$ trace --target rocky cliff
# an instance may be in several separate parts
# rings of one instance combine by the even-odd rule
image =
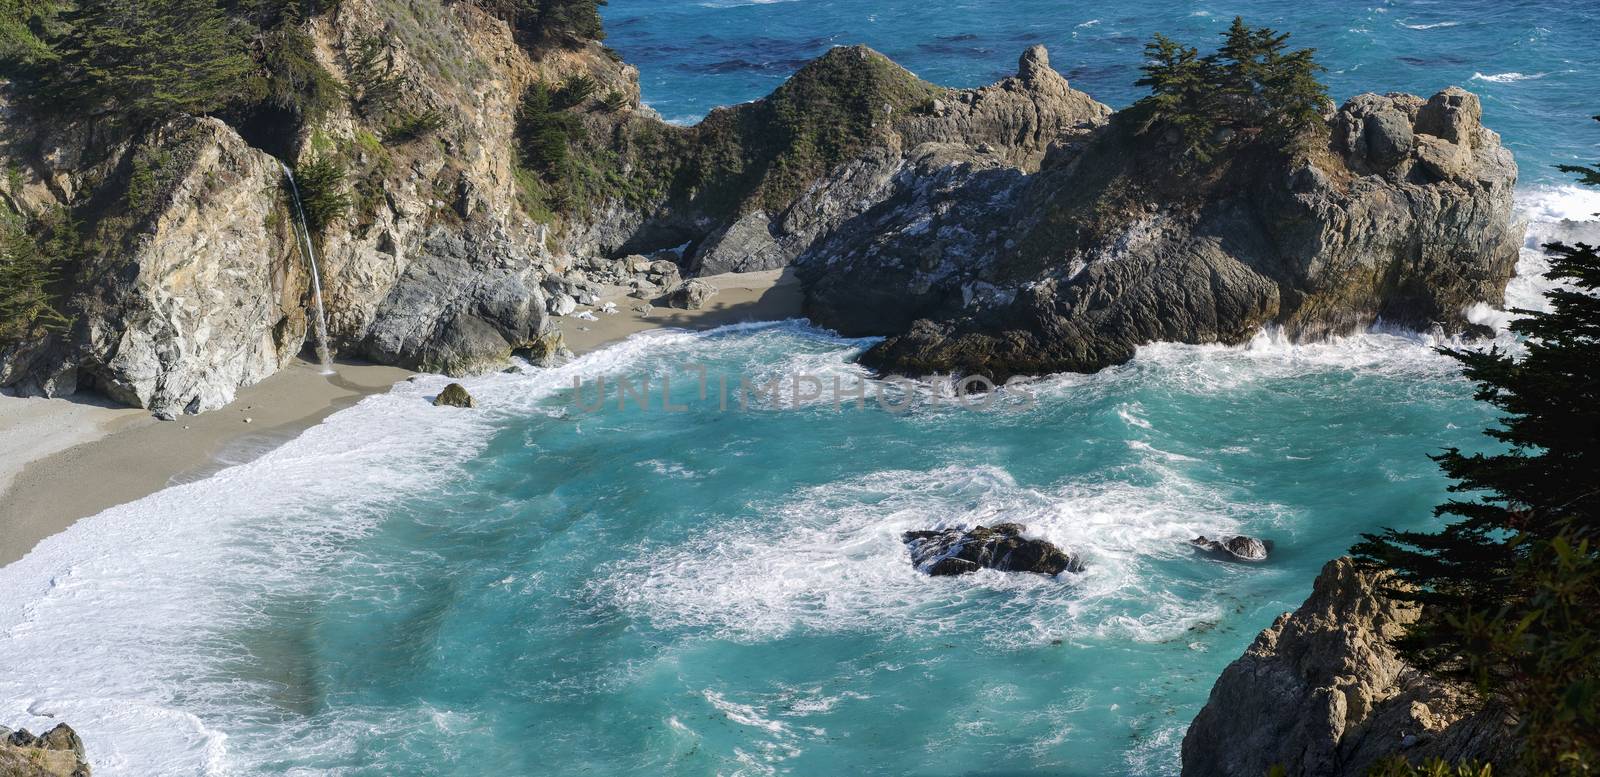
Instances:
[[[1417,763],[1436,756],[1452,763],[1470,759],[1496,764],[1495,775],[1516,759],[1509,747],[1508,722],[1493,709],[1483,709],[1469,692],[1429,677],[1408,666],[1388,643],[1418,616],[1414,608],[1386,599],[1379,591],[1381,578],[1344,557],[1327,563],[1315,583],[1312,595],[1295,612],[1282,614],[1218,679],[1207,702],[1190,727],[1182,744],[1182,774],[1186,777],[1258,777],[1277,765],[1294,777],[1358,777],[1380,760],[1398,756]]]
[[[1273,323],[1302,339],[1347,332],[1381,320],[1399,326],[1462,329],[1467,304],[1499,301],[1520,241],[1509,221],[1515,164],[1481,120],[1476,97],[1452,88],[1432,98],[1362,95],[1330,115],[1326,145],[1292,155],[1255,154],[1247,142],[1204,176],[1176,179],[1160,142],[1135,134],[1125,118],[1068,85],[1040,46],[1023,53],[1015,75],[979,89],[933,86],[862,46],[830,50],[765,99],[715,111],[696,127],[671,126],[640,104],[636,72],[595,42],[527,49],[504,21],[468,2],[347,0],[301,24],[313,60],[346,90],[328,112],[299,123],[273,113],[178,119],[136,129],[96,114],[41,120],[14,106],[0,111],[0,159],[12,172],[0,193],[15,212],[66,212],[84,240],[56,290],[71,326],[0,347],[0,385],[25,394],[60,395],[87,388],[165,416],[214,408],[304,351],[310,302],[308,263],[297,246],[279,164],[337,168],[348,211],[316,231],[332,340],[338,354],[456,375],[495,367],[516,352],[545,358],[562,350],[550,313],[562,313],[643,265],[658,279],[794,266],[806,284],[806,312],[818,323],[852,335],[885,335],[864,360],[895,372],[965,371],[994,377],[1104,368],[1154,340],[1237,343]],[[587,80],[593,93],[561,111],[571,158],[558,173],[532,171],[517,149],[525,139],[518,105],[531,88]],[[374,62],[403,87],[382,112],[360,98]],[[421,131],[397,132],[394,117],[426,118]]]
[[[512,139],[518,93],[530,80],[588,71],[636,93],[630,71],[593,46],[567,50],[536,63],[516,45],[505,23],[467,4],[425,4],[401,14],[381,0],[355,0],[305,24],[318,64],[348,86],[358,46],[380,40],[386,75],[406,85],[391,115],[430,116],[439,126],[422,137],[398,138],[383,116],[365,115],[355,102],[345,102],[314,123],[182,117],[151,128],[132,127],[110,115],[41,119],[8,104],[0,117],[0,159],[12,173],[4,188],[7,205],[23,215],[67,213],[83,238],[58,289],[70,326],[34,340],[0,346],[0,384],[23,394],[57,396],[87,388],[164,416],[214,409],[230,401],[236,389],[263,379],[302,351],[309,331],[309,263],[298,246],[283,166],[325,161],[341,170],[348,211],[314,236],[321,261],[332,342],[339,353],[418,369],[462,373],[495,366],[520,349],[544,355],[560,348],[546,312],[545,281],[562,275],[563,262],[545,241],[550,227],[534,222],[521,205]]]
[[[1130,359],[1136,347],[1149,342],[1237,343],[1269,324],[1300,340],[1348,333],[1381,321],[1398,327],[1466,329],[1465,310],[1476,301],[1498,304],[1514,266],[1521,235],[1510,221],[1516,166],[1494,133],[1482,127],[1478,98],[1454,87],[1425,101],[1408,95],[1359,95],[1331,115],[1328,148],[1313,147],[1289,155],[1243,145],[1202,175],[1176,176],[1160,141],[1138,135],[1121,113],[1105,124],[1058,135],[1037,173],[956,157],[941,149],[924,149],[917,171],[896,194],[835,231],[796,260],[808,285],[807,312],[815,321],[853,335],[888,336],[863,357],[872,366],[899,373],[964,372],[1003,380],[1013,375],[1095,370]]]

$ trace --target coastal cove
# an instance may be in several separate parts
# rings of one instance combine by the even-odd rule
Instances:
[[[94,777],[488,775],[1082,775],[1220,777],[1286,764],[1292,777],[1352,777],[1393,754],[1501,759],[1521,747],[1496,709],[1468,712],[1470,691],[1416,670],[1386,640],[1417,618],[1346,556],[1363,535],[1439,529],[1435,507],[1462,493],[1430,455],[1504,451],[1484,431],[1505,417],[1465,375],[1455,350],[1534,354],[1510,311],[1550,311],[1551,242],[1600,244],[1600,193],[1557,167],[1600,160],[1596,3],[1546,0],[1528,8],[1489,3],[1154,0],[1151,4],[876,0],[262,0],[262,9],[196,0],[246,71],[237,94],[163,113],[69,110],[17,96],[40,71],[0,69],[2,265],[37,247],[36,306],[7,305],[0,348],[0,770],[46,746],[10,732],[69,725],[44,754]],[[1248,21],[1289,33],[1316,58],[1206,59],[1205,100],[1162,102],[1156,32],[1211,50]],[[1014,383],[980,394],[951,390],[951,375]],[[18,50],[0,2],[0,66]]]
[[[5,530],[0,546],[0,567],[22,557],[39,541],[83,518],[140,498],[175,483],[198,479],[268,452],[340,410],[413,375],[412,371],[372,364],[338,363],[332,376],[322,375],[314,365],[300,362],[242,392],[232,403],[211,413],[161,423],[141,410],[94,405],[90,397],[44,400],[0,396],[0,431],[10,440],[27,441],[0,453],[0,524]],[[655,308],[646,313],[633,308],[640,303],[614,288],[604,296],[619,312],[590,320],[573,318],[566,321],[567,345],[578,355],[603,347],[636,333],[661,328],[704,329],[732,323],[781,320],[799,315],[799,298],[794,282],[775,271],[707,279],[720,289],[715,303],[696,311]]]

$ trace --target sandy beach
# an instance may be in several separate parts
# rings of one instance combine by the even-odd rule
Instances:
[[[638,332],[663,328],[706,329],[735,323],[778,320],[800,317],[803,295],[801,286],[791,270],[771,270],[755,272],[707,276],[700,279],[719,289],[703,309],[690,311],[661,306],[627,296],[625,288],[609,287],[601,297],[598,308],[604,308],[607,302],[615,305],[615,313],[592,312],[593,320],[574,316],[558,317],[566,343],[573,352],[580,355]]]
[[[288,441],[336,411],[389,388],[413,373],[399,368],[357,363],[336,363],[336,375],[323,375],[317,366],[298,361],[264,381],[240,390],[234,402],[221,409],[163,422],[141,409],[120,407],[88,392],[66,399],[37,399],[0,396],[0,551],[0,567],[22,557],[41,540],[87,516],[250,459]],[[687,311],[658,306],[626,296],[626,289],[610,288],[588,318],[576,314],[557,319],[569,348],[579,355],[643,331],[661,328],[705,329],[740,322],[784,319],[799,316],[802,296],[799,283],[787,270],[705,277],[718,290],[703,310]],[[609,301],[616,312],[601,312]]]

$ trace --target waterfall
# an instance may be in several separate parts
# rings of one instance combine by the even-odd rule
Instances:
[[[295,231],[300,240],[301,250],[310,267],[314,300],[315,324],[315,333],[317,340],[317,354],[324,374],[332,374],[331,355],[328,343],[327,326],[317,258],[295,178],[291,169],[284,163],[280,161],[280,166],[285,174],[290,185],[298,226]]]

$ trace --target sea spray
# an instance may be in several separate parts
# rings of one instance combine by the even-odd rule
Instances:
[[[331,353],[328,342],[326,317],[317,258],[308,222],[305,215],[297,183],[292,170],[288,165],[280,161],[280,165],[287,178],[297,218],[298,227],[295,231],[310,269],[314,302],[314,317],[317,355],[324,374],[332,374]]]

